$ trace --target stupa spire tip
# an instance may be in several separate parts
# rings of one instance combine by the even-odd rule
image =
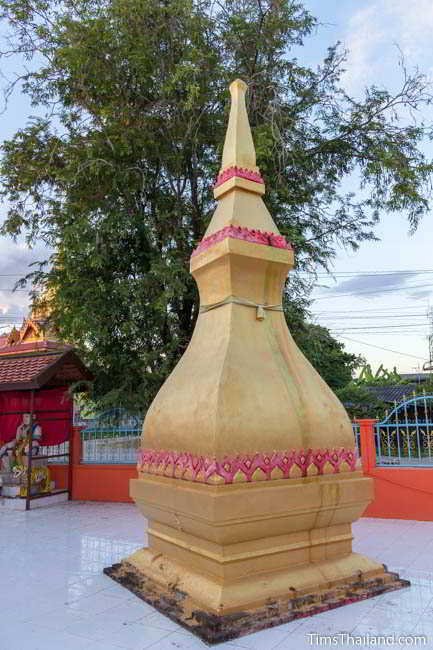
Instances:
[[[216,182],[214,186],[214,195],[217,199],[227,192],[238,187],[261,195],[265,193],[264,183],[256,163],[256,155],[246,107],[245,98],[248,86],[242,79],[237,78],[230,84],[231,104],[229,117],[222,158],[221,168]]]
[[[248,89],[248,85],[241,79],[237,78],[230,84],[229,89],[232,96],[233,96],[233,93],[237,90],[241,90],[245,94]]]
[[[256,172],[256,154],[246,108],[245,97],[248,86],[244,81],[238,78],[233,81],[230,85],[231,101],[231,106],[222,159],[221,171],[231,167],[238,167]]]

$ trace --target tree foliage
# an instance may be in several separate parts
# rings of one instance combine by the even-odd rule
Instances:
[[[360,385],[387,385],[391,386],[395,385],[408,383],[408,380],[403,379],[398,373],[395,365],[392,371],[385,369],[382,363],[374,374],[370,365],[371,364],[364,364],[358,377],[357,382]]]
[[[145,407],[188,343],[197,317],[198,296],[188,270],[189,255],[202,237],[214,209],[211,185],[219,167],[228,109],[228,84],[238,76],[248,82],[248,109],[260,167],[267,185],[266,202],[280,229],[296,247],[297,269],[313,271],[319,265],[327,268],[337,246],[358,247],[362,241],[374,238],[373,226],[382,214],[405,210],[413,230],[429,207],[431,167],[419,148],[426,129],[422,123],[399,121],[405,108],[415,112],[431,100],[423,75],[403,73],[401,90],[394,94],[375,86],[366,90],[362,100],[348,96],[341,84],[346,55],[338,45],[330,47],[321,65],[314,70],[301,62],[304,42],[314,34],[318,21],[297,2],[266,0],[63,0],[0,0],[0,15],[11,33],[2,55],[20,52],[35,66],[18,80],[41,116],[33,119],[3,145],[0,172],[0,189],[4,202],[2,234],[16,236],[24,231],[30,243],[40,238],[56,252],[32,279],[39,285],[55,289],[50,298],[53,320],[61,336],[79,346],[97,376],[95,395],[113,402],[132,400]],[[286,303],[302,311],[311,282],[294,273],[286,286]],[[348,177],[359,192],[346,192],[344,182]]]
[[[286,317],[295,341],[305,355],[321,376],[334,391],[342,388],[351,382],[355,371],[365,363],[365,359],[361,356],[350,353],[345,350],[343,344],[335,339],[327,328],[316,324],[309,323],[288,306],[286,310]]]
[[[373,418],[382,419],[386,412],[388,405],[379,399],[375,393],[369,390],[365,385],[355,380],[336,390],[336,395],[344,405],[351,419],[362,418]]]

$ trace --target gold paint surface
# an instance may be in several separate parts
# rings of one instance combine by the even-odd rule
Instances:
[[[256,171],[256,154],[246,109],[245,96],[247,85],[241,79],[237,79],[230,84],[231,103],[231,107],[226,137],[223,150],[222,159],[221,170],[234,166],[250,169]]]
[[[213,485],[193,481],[191,472],[172,478],[143,473],[131,482],[130,492],[143,515],[149,519],[149,549],[142,549],[127,559],[136,571],[169,591],[174,585],[204,611],[220,615],[262,605],[270,599],[288,599],[288,593],[315,593],[356,580],[356,576],[372,577],[385,575],[382,565],[352,551],[351,523],[360,517],[373,497],[373,482],[359,471],[335,473],[330,462],[319,477],[312,469],[306,478],[295,465],[288,479],[279,479],[277,471],[268,482],[263,471],[257,470],[254,482],[222,483],[222,477],[215,477]],[[174,450],[211,459],[287,450],[317,450],[356,447],[351,424],[341,403],[296,346],[281,311],[266,311],[264,320],[256,320],[256,309],[232,302],[199,314],[189,347],[160,390],[146,416],[142,436],[142,449]],[[293,251],[228,238],[193,256],[190,268],[199,289],[201,305],[214,305],[232,295],[257,305],[280,305],[288,271],[294,266]],[[206,237],[230,225],[280,234],[253,182],[235,177],[217,187],[218,206],[206,232]],[[232,103],[221,169],[233,166],[256,170],[254,147],[245,107],[245,84],[238,80],[231,87]]]
[[[238,176],[234,176],[226,181],[222,184],[213,190],[214,196],[215,199],[219,199],[225,194],[229,192],[236,187],[236,188],[263,195],[265,194],[265,184],[249,180]]]

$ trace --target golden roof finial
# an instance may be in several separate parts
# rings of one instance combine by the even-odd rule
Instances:
[[[13,326],[13,328],[8,337],[7,341],[9,345],[13,345],[20,342],[20,335],[15,326]]]
[[[246,108],[245,99],[245,94],[248,87],[246,83],[240,79],[236,79],[230,86],[231,100],[231,106],[227,131],[223,150],[221,170],[231,167],[239,167],[256,171],[256,154]]]

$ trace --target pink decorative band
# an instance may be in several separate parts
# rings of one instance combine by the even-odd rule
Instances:
[[[216,181],[214,185],[214,189],[218,187],[228,180],[233,177],[238,177],[243,178],[247,180],[261,184],[264,184],[264,181],[259,172],[235,166],[232,166],[222,171],[218,176]]]
[[[285,237],[274,233],[237,226],[230,225],[203,239],[198,246],[192,253],[192,257],[211,247],[215,244],[227,238],[232,238],[282,249],[293,250],[292,244],[286,242]]]
[[[356,465],[356,448],[336,448],[330,449],[290,451],[241,455],[232,458],[226,457],[220,460],[213,457],[200,456],[172,451],[149,449],[139,450],[137,468],[139,472],[154,474],[167,477],[212,484],[229,484],[237,482],[248,482],[294,478],[343,472],[355,471]]]

